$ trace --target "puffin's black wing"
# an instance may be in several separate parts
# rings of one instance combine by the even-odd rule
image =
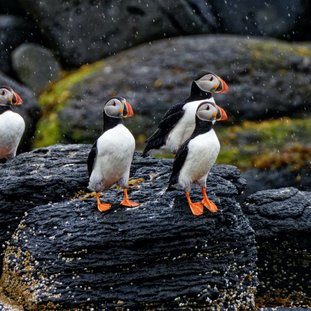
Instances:
[[[186,103],[182,103],[180,104],[176,104],[171,107],[168,110],[164,115],[161,122],[160,123],[169,116],[178,112],[182,111],[183,107],[185,104]]]
[[[88,171],[90,177],[93,169],[93,168],[95,160],[97,153],[97,140],[96,140],[92,147],[90,152],[88,156],[87,163]]]
[[[149,137],[146,141],[147,143],[143,152],[143,157],[147,152],[152,149],[158,149],[165,144],[165,141],[169,133],[172,129],[182,117],[184,114],[184,110],[181,108],[185,105],[183,104],[177,104],[179,105],[175,105],[168,110],[165,114],[163,118],[160,122],[158,126],[158,128],[151,137]]]
[[[174,185],[178,183],[178,179],[180,171],[182,168],[184,164],[188,154],[188,144],[190,140],[189,138],[186,142],[181,145],[176,154],[175,159],[173,165],[172,173],[169,180],[169,185],[167,190],[171,190]]]

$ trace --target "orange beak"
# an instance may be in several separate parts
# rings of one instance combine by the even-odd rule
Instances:
[[[227,93],[229,90],[229,88],[227,84],[223,79],[219,78],[221,82],[221,87],[219,93]]]
[[[228,117],[224,109],[218,106],[218,107],[220,114],[221,115],[219,119],[216,120],[220,121],[224,121],[228,119]]]
[[[14,105],[20,105],[24,102],[23,101],[19,95],[15,92],[13,91],[14,96],[13,103],[14,101]]]
[[[123,117],[132,117],[134,114],[134,112],[131,105],[127,102],[125,104],[127,114],[126,112],[126,115]]]

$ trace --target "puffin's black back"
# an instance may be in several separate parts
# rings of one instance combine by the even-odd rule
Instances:
[[[197,84],[193,81],[191,86],[191,90],[190,95],[183,103],[174,105],[167,111],[158,126],[158,128],[146,141],[146,145],[142,155],[144,156],[152,149],[158,149],[165,145],[166,139],[170,132],[181,118],[182,118],[185,112],[183,109],[184,105],[189,102],[199,100],[208,99],[212,97],[212,95],[210,92],[206,92],[200,89]],[[197,77],[200,78],[201,76]]]
[[[174,189],[173,186],[178,183],[179,174],[184,164],[188,154],[188,145],[191,139],[188,139],[188,140],[184,142],[178,150],[176,154],[175,159],[173,165],[172,173],[169,180],[169,185],[167,189],[167,191]]]
[[[184,103],[180,104],[177,104],[171,107],[165,114],[163,118],[160,122],[158,126],[158,128],[151,137],[149,137],[146,141],[147,143],[143,152],[143,156],[145,156],[148,151],[152,149],[157,149],[164,145],[167,137],[169,133],[175,125],[182,117],[184,113],[184,110],[182,110]]]
[[[87,163],[88,170],[89,176],[90,178],[93,169],[95,160],[97,153],[97,140],[96,140],[92,147],[88,156]]]

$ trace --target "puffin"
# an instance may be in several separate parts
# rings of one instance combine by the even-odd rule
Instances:
[[[25,121],[21,115],[14,111],[14,107],[21,105],[23,101],[19,95],[10,87],[6,86],[0,86],[0,160],[8,160],[16,156],[17,149],[20,142],[23,134],[25,130]]]
[[[124,206],[131,207],[140,206],[135,202],[128,199],[128,181],[130,172],[130,168],[135,148],[135,140],[131,132],[123,125],[123,118],[133,117],[134,113],[131,105],[127,102],[125,98],[119,97],[113,97],[104,104],[103,113],[103,134],[96,140],[89,153],[87,163],[89,175],[89,180],[88,189],[92,191],[96,192],[97,204],[98,210],[102,212],[108,211],[111,207],[110,203],[101,202],[99,193],[107,189],[116,184],[123,188],[124,199],[119,203]]]
[[[190,96],[182,103],[173,105],[165,114],[159,124],[157,129],[146,141],[146,145],[142,155],[146,156],[151,149],[164,149],[175,154],[179,148],[191,135],[195,127],[195,115],[197,108],[203,101],[208,100],[214,103],[215,102],[212,96],[213,93],[226,93],[229,89],[227,84],[225,81],[215,74],[207,71],[206,73],[202,74],[192,82]]]
[[[228,119],[225,110],[218,106],[212,101],[202,101],[199,105],[196,111],[195,118],[195,128],[190,138],[185,142],[181,146],[177,151],[173,165],[172,173],[169,180],[168,190],[174,189],[174,185],[179,184],[184,190],[190,208],[193,214],[197,216],[202,215],[205,207],[211,212],[213,213],[217,212],[218,208],[212,201],[208,199],[206,192],[206,180],[210,170],[217,158],[220,148],[220,144],[217,136],[213,128],[216,121],[223,121]],[[201,202],[192,202],[190,195],[191,187],[193,183],[197,183],[201,188],[203,198]]]

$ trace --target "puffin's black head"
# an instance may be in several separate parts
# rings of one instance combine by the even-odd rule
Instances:
[[[229,90],[228,86],[225,81],[215,74],[211,73],[212,72],[208,72],[201,75],[196,79],[195,79],[193,83],[197,85],[200,90],[204,92],[215,93],[225,93]]]
[[[134,115],[133,109],[132,108],[130,104],[124,98],[120,97],[116,97],[109,99],[105,104],[103,114],[111,118],[116,118],[120,119],[130,117]]]
[[[0,86],[0,105],[2,106],[6,106],[19,105],[23,102],[20,96],[11,88],[7,86]]]
[[[196,113],[196,117],[201,120],[204,121],[215,123],[217,121],[223,120],[227,120],[228,118],[226,112],[220,107],[214,103],[209,101],[205,101],[207,102],[202,102],[198,107]]]

